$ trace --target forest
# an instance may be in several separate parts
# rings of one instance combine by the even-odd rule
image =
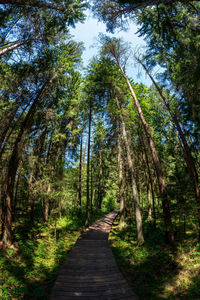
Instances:
[[[200,1],[180,0],[91,0],[0,0],[0,215],[0,282],[0,299],[48,299],[49,291],[66,256],[84,229],[98,219],[114,209],[121,209],[110,234],[110,243],[120,269],[139,299],[200,299],[200,125]],[[92,58],[85,70],[82,58],[84,47],[83,42],[76,42],[70,34],[70,28],[76,28],[76,23],[85,22],[88,9],[99,22],[106,23],[107,33],[116,33],[114,37],[102,33],[98,37],[99,54]],[[129,42],[117,37],[118,30],[127,30],[131,22],[137,25],[139,36],[143,37],[147,45],[144,53],[131,48]],[[151,86],[136,82],[127,74],[127,66],[130,61],[146,73],[151,82]],[[161,72],[153,72],[159,65]]]

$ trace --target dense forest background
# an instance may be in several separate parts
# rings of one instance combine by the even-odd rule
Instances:
[[[23,294],[28,299],[46,298],[45,289],[51,285],[59,265],[81,230],[101,215],[120,206],[118,225],[111,239],[122,270],[130,280],[131,285],[139,286],[137,279],[130,279],[134,271],[144,282],[144,274],[140,276],[142,271],[154,272],[145,264],[139,270],[140,259],[150,260],[153,269],[156,263],[152,257],[161,253],[159,263],[167,271],[161,277],[161,281],[169,283],[170,274],[177,275],[181,253],[187,253],[190,264],[178,291],[177,284],[167,291],[176,299],[199,299],[199,283],[200,201],[199,181],[200,165],[199,139],[200,133],[200,1],[142,0],[85,1],[37,0],[0,0],[0,165],[1,171],[0,180],[1,257],[0,264],[2,272],[0,277],[4,282],[0,295],[2,299],[21,299]],[[117,29],[126,29],[131,21],[138,25],[138,35],[143,36],[147,44],[145,54],[131,49],[128,43],[116,37],[112,38],[102,34],[98,37],[99,55],[93,58],[84,72],[81,57],[84,45],[73,40],[68,31],[79,22],[84,22],[86,9],[91,9],[98,20],[106,23],[108,32],[113,32]],[[134,82],[126,73],[127,64],[131,61],[138,64],[147,74],[153,83],[150,87]],[[139,291],[141,299],[159,299],[157,274],[148,285],[146,295]],[[48,264],[44,261],[49,246],[52,262]],[[161,66],[162,74],[153,75],[156,66]],[[138,253],[132,263],[134,250]],[[42,276],[35,280],[40,269]]]

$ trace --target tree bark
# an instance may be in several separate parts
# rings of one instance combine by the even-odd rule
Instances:
[[[28,196],[30,203],[30,220],[33,224],[34,221],[34,217],[35,207],[34,203],[35,204],[33,193],[33,168],[31,171],[29,180],[28,185]]]
[[[152,216],[151,203],[151,191],[149,182],[147,182],[147,195],[148,209],[148,219],[151,220],[152,220]]]
[[[21,162],[19,169],[19,171],[16,177],[17,177],[15,187],[14,195],[13,199],[14,197],[13,201],[12,212],[13,220],[15,220],[16,214],[16,210],[18,199],[18,191],[20,179],[22,171],[22,164]]]
[[[123,161],[122,159],[125,179],[125,205],[126,203],[125,210],[125,215],[129,216],[129,217],[133,215],[132,212],[134,212],[133,201],[130,201],[130,186],[129,171],[129,167],[127,161],[126,148],[124,144],[123,139],[122,140],[122,153]]]
[[[102,190],[102,184],[103,186],[102,181],[103,174],[102,169],[102,149],[100,149],[99,152],[99,158],[98,173],[98,208],[101,209],[102,201],[102,195],[103,197]]]
[[[94,205],[92,206],[96,205],[95,200],[95,194],[96,190],[95,186],[92,190],[92,196],[91,203]]]
[[[141,107],[133,89],[124,71],[117,58],[115,57],[117,63],[121,71],[129,89],[134,101],[141,121],[145,131],[148,142],[152,155],[154,165],[158,181],[160,196],[162,200],[162,205],[166,230],[166,238],[168,243],[172,245],[174,244],[174,240],[173,225],[172,226],[170,207],[169,200],[167,196],[167,189],[165,180],[163,174],[160,162],[154,142],[148,125],[143,114]]]
[[[91,209],[91,216],[93,212],[93,173],[92,162],[92,158],[91,156],[91,160],[90,167],[91,165],[90,170],[90,204],[91,206],[90,205]]]
[[[142,218],[140,206],[138,190],[137,189],[137,185],[134,176],[134,169],[132,159],[130,153],[130,147],[128,141],[125,124],[122,114],[120,113],[120,120],[121,125],[122,129],[122,137],[124,144],[126,148],[127,159],[129,167],[131,173],[132,189],[133,196],[135,207],[136,224],[137,230],[137,237],[139,245],[143,244],[144,242],[143,229],[142,222]],[[119,101],[117,96],[115,92],[114,91],[114,96],[116,101],[117,107],[119,111],[120,112],[121,112],[121,109]]]
[[[84,122],[81,130],[80,150],[79,166],[79,187],[78,191],[79,197],[79,208],[81,208],[82,202],[82,161],[83,145],[83,138]]]
[[[51,186],[49,182],[47,190],[47,194],[45,198],[45,203],[44,207],[45,205],[44,214],[44,220],[46,224],[48,222],[49,212],[49,196],[51,192]]]
[[[39,37],[34,37],[36,38],[32,38],[27,40],[19,41],[15,42],[8,46],[2,49],[0,49],[0,57],[5,54],[19,47],[28,43],[37,39]]]
[[[29,91],[24,91],[23,94],[23,100],[21,101],[16,100],[16,102],[13,109],[10,111],[1,119],[0,124],[1,131],[0,136],[0,150],[1,148],[0,155],[0,159],[2,155],[5,147],[8,141],[10,136],[15,128],[16,124],[16,122],[19,122],[24,114],[24,113],[29,105],[30,105],[29,102],[27,104],[23,109],[17,121],[14,121],[16,116],[17,112],[21,106],[25,103],[25,96],[30,93],[31,88],[35,85],[33,84],[35,83],[31,84]],[[11,131],[8,133],[9,129]]]
[[[147,151],[143,138],[142,134],[140,129],[138,129],[138,134],[140,142],[144,152],[146,165],[147,166],[148,176],[149,183],[146,184],[149,184],[150,182],[150,188],[152,196],[153,208],[153,215],[154,227],[156,227],[156,220],[155,203],[155,198],[153,186],[152,172],[151,172],[149,160]]]
[[[199,233],[199,242],[200,240],[200,197],[199,182],[198,173],[190,150],[186,139],[184,133],[178,120],[176,114],[174,114],[167,99],[166,98],[163,94],[161,89],[154,79],[153,77],[147,68],[142,61],[138,58],[135,59],[142,65],[142,66],[150,78],[152,82],[157,90],[167,110],[168,111],[172,121],[175,125],[181,144],[184,154],[185,160],[190,176],[191,180],[193,184],[196,201],[197,202],[198,212]]]
[[[87,227],[89,225],[90,215],[90,149],[91,131],[92,113],[92,104],[90,99],[89,113],[89,117],[88,132],[88,143],[87,160],[87,192],[86,209],[86,215],[85,226]]]
[[[14,186],[16,174],[19,162],[21,159],[23,143],[26,131],[28,130],[31,125],[34,115],[40,103],[47,91],[52,81],[52,79],[47,80],[39,92],[37,96],[31,106],[24,120],[21,125],[18,135],[15,141],[10,159],[8,165],[8,172],[5,185],[5,189],[4,206],[5,210],[4,223],[2,237],[2,241],[3,245],[8,246],[12,244],[12,206]]]
[[[110,9],[108,11],[109,5],[108,3],[107,8],[108,14],[110,14],[112,12],[112,17],[117,18],[117,17],[121,17],[124,15],[126,15],[134,11],[135,10],[144,8],[148,6],[152,6],[162,4],[173,4],[177,2],[177,3],[179,2],[188,4],[188,2],[193,2],[193,0],[147,0],[143,1],[136,1],[136,3],[124,6],[122,4],[122,8],[121,9],[119,5],[117,8],[119,8],[114,11],[113,10],[113,6],[110,5]],[[200,0],[196,0],[198,1]],[[134,2],[133,0],[132,2]],[[118,4],[117,2],[116,4]],[[112,10],[111,9],[112,7]]]
[[[119,223],[120,227],[124,227],[125,225],[125,202],[124,191],[123,176],[123,172],[122,157],[120,141],[120,138],[118,134],[117,139],[117,149],[118,173],[118,183],[119,187],[120,203],[120,221]]]

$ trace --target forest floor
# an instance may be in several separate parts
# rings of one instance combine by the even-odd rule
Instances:
[[[135,225],[133,221],[127,222],[127,226],[123,229],[119,228],[117,220],[110,235],[110,242],[119,267],[125,277],[140,300],[160,300],[165,299],[180,300],[193,300],[200,299],[200,244],[194,236],[188,231],[186,236],[181,236],[176,243],[176,247],[172,248],[167,247],[165,243],[162,231],[158,225],[156,231],[153,227],[152,223],[148,221],[144,222],[145,243],[142,247],[137,246]],[[10,299],[14,300],[23,299],[48,299],[50,290],[58,274],[60,268],[77,239],[84,230],[84,218],[77,217],[77,213],[58,219],[57,225],[56,238],[55,237],[55,223],[52,221],[45,225],[42,220],[31,224],[27,217],[21,219],[21,221],[15,224],[14,229],[15,238],[18,242],[18,249],[9,249],[6,251],[0,250],[0,299]],[[105,215],[107,211],[95,213],[91,223]]]
[[[155,231],[152,223],[147,220],[144,224],[144,234],[146,239],[145,244],[139,247],[136,242],[135,225],[132,220],[123,229],[118,226],[119,220],[117,220],[114,224],[109,240],[119,267],[121,271],[140,300],[155,300],[170,299],[177,300],[181,299],[193,300],[200,299],[200,243],[198,243],[196,238],[189,234],[183,238],[176,242],[176,246],[172,248],[166,246],[162,232],[159,228],[159,225]]]
[[[84,217],[79,217],[75,214],[58,219],[56,226],[56,239],[55,236],[55,222],[50,220],[48,224],[44,224],[42,220],[38,221],[33,224],[32,225],[28,217],[22,217],[20,223],[14,224],[14,230],[15,240],[17,240],[18,249],[14,249],[10,248],[6,251],[0,249],[0,280],[1,284],[0,289],[0,299],[10,299],[14,300],[25,299],[29,300],[36,299],[48,299],[50,290],[58,274],[60,268],[77,239],[84,230]],[[91,224],[96,220],[105,215],[108,211],[97,211],[94,215],[90,223]]]

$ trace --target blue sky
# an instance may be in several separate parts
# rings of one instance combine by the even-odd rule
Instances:
[[[87,12],[87,18],[84,23],[78,23],[75,29],[71,29],[70,31],[75,41],[83,41],[85,48],[83,55],[83,60],[85,68],[89,62],[92,58],[94,56],[98,54],[98,49],[97,45],[95,46],[97,43],[98,34],[101,32],[105,34],[106,32],[106,28],[105,24],[99,22],[93,18],[91,13]],[[117,31],[114,35],[110,34],[109,35],[123,38],[127,42],[131,43],[133,48],[137,47],[145,47],[145,43],[144,40],[136,35],[137,29],[135,24],[131,23],[128,31],[124,32],[125,31]],[[129,59],[127,70],[128,75],[133,78],[135,82],[142,82],[149,86],[151,83],[149,79],[144,73],[135,63],[132,59]]]

